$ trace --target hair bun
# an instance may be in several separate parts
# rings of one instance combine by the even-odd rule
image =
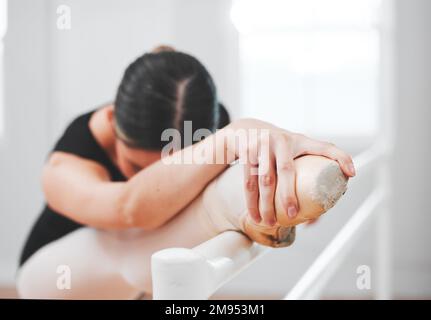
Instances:
[[[231,121],[229,113],[226,107],[220,102],[218,102],[219,108],[219,117],[217,127],[217,129],[220,129],[228,125]]]
[[[155,53],[168,52],[173,52],[176,50],[172,47],[167,45],[160,45],[151,50],[151,53]]]

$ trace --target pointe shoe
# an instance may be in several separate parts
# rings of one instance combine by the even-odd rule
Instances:
[[[283,207],[278,186],[275,195],[275,205],[277,220],[277,224],[271,227],[253,221],[248,214],[246,207],[246,202],[243,187],[243,169],[241,165],[232,166],[210,184],[204,194],[204,205],[210,210],[217,210],[210,213],[214,224],[223,229],[233,229],[240,230],[253,240],[264,245],[274,247],[285,247],[291,245],[295,238],[295,226],[299,224],[316,218],[334,206],[337,201],[346,192],[348,180],[339,167],[338,163],[328,158],[320,156],[308,155],[295,159],[296,179],[296,192],[299,204],[299,212],[295,218],[290,218]]]

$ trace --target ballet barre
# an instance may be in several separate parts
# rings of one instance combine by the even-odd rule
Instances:
[[[151,267],[152,271],[153,299],[161,300],[172,299],[208,299],[221,287],[265,254],[274,249],[262,246],[250,240],[247,236],[235,231],[226,231],[207,241],[191,249],[181,248],[170,248],[158,251],[152,255]],[[376,171],[378,177],[376,185],[369,195],[335,236],[285,297],[284,299],[314,299],[319,298],[323,290],[335,272],[354,245],[364,226],[374,218],[377,218],[376,273],[376,289],[375,293],[377,299],[390,299],[390,256],[389,227],[390,219],[386,203],[390,185],[386,156],[388,151],[381,143],[375,145],[357,156],[354,160],[358,177],[362,176],[369,171]]]

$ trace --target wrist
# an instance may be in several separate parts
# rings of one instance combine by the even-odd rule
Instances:
[[[227,126],[220,130],[220,134],[223,138],[225,150],[226,148],[226,153],[231,160],[231,162],[241,157],[243,152],[256,145],[261,138],[266,136],[269,131],[277,128],[270,124],[260,120],[249,118],[243,118],[234,121]]]

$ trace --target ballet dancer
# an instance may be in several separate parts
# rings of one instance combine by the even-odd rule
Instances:
[[[131,299],[143,292],[151,293],[150,258],[154,252],[169,247],[193,247],[226,230],[238,230],[256,241],[268,246],[279,247],[290,245],[295,238],[295,225],[315,218],[330,208],[345,191],[348,178],[355,175],[351,157],[330,143],[318,141],[255,119],[240,119],[231,122],[227,110],[218,100],[214,83],[206,68],[192,56],[163,46],[141,56],[127,68],[122,79],[114,102],[80,116],[71,122],[54,147],[43,170],[42,184],[46,202],[43,210],[31,230],[22,252],[17,275],[17,287],[19,295],[24,298],[117,299]],[[195,141],[165,155],[162,151],[167,142],[160,138],[166,129],[174,128],[184,135],[184,121],[190,121],[195,129],[206,129],[212,132],[201,141]],[[267,139],[250,140],[238,145],[231,132],[256,129],[268,132]],[[204,161],[199,163],[184,163],[181,159],[193,157],[194,153],[204,155]],[[67,287],[60,284],[65,271],[70,278]],[[214,161],[220,153],[223,161]]]

